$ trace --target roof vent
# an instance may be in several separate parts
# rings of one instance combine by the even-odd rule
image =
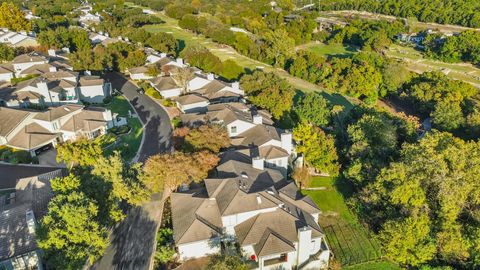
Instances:
[[[241,175],[242,178],[248,178],[248,174],[247,176],[246,172],[242,172]]]
[[[68,112],[72,112],[71,111],[68,107],[64,107],[64,110]]]
[[[256,201],[257,199],[257,204],[261,204],[262,202],[262,200],[260,196],[258,195],[257,194]]]

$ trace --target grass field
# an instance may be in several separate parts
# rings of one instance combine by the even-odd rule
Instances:
[[[302,191],[305,195],[309,195],[317,204],[322,212],[319,222],[327,236],[327,241],[332,249],[336,259],[344,266],[353,265],[370,261],[376,261],[382,258],[382,252],[380,246],[368,232],[359,222],[355,215],[350,211],[345,201],[344,196],[338,191],[341,190],[348,192],[349,187],[343,183],[337,182],[335,178],[327,177],[313,177],[311,187],[317,188],[322,187],[325,189],[319,190],[306,190]],[[352,270],[357,268],[348,268]],[[373,270],[378,268],[369,268]],[[388,263],[383,261],[380,263]]]
[[[357,52],[357,48],[351,46],[340,44],[339,44],[310,43],[304,47],[303,48],[319,55],[329,57],[327,56],[344,57],[350,57]]]
[[[109,109],[113,112],[119,114],[119,116],[126,117],[130,114],[128,114],[129,109],[132,113],[134,112],[129,103],[124,96],[115,96],[110,103],[105,106],[105,107]]]
[[[454,79],[464,81],[480,88],[480,69],[479,69],[472,65],[467,63],[448,63],[426,58],[423,57],[422,53],[413,48],[394,44],[386,51],[386,55],[389,57],[398,59],[405,63],[408,69],[417,73],[420,73],[428,71],[442,71],[450,77]]]

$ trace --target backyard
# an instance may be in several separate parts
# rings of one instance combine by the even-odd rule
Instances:
[[[315,188],[315,190],[306,190],[302,191],[305,195],[309,195],[317,204],[322,212],[319,222],[327,237],[327,241],[333,251],[335,258],[344,266],[352,266],[344,269],[400,269],[396,265],[382,259],[383,256],[381,248],[375,239],[360,223],[356,217],[349,209],[342,194],[338,190],[342,190],[343,194],[349,193],[349,186],[331,177],[317,177],[312,178],[311,188]]]

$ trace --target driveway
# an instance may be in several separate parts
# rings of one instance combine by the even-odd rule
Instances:
[[[103,257],[93,265],[90,269],[99,270],[122,269],[128,270],[133,269],[137,270],[151,269],[152,259],[155,249],[156,239],[156,233],[160,224],[163,210],[163,205],[160,194],[154,194],[150,201],[139,207],[135,207],[128,211],[127,217],[114,228],[110,236],[110,243]],[[172,131],[169,118],[167,114],[162,107],[147,96],[137,93],[137,86],[129,81],[122,75],[118,73],[109,73],[104,77],[112,83],[112,87],[122,92],[124,96],[128,99],[137,112],[140,118],[145,125],[145,138],[140,151],[139,161],[143,162],[151,156],[156,154],[165,152],[170,150],[171,146],[170,139]]]
[[[56,161],[57,151],[55,148],[50,149],[50,150],[43,152],[37,156],[39,161],[40,166],[41,165],[57,167],[61,167],[65,168],[66,167],[65,163],[59,163]]]

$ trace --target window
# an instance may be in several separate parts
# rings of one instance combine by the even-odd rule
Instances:
[[[57,122],[53,122],[52,125],[53,125],[53,129],[56,130],[58,129],[58,123]]]
[[[232,126],[230,129],[230,132],[233,133],[237,133],[237,127],[236,126]]]

